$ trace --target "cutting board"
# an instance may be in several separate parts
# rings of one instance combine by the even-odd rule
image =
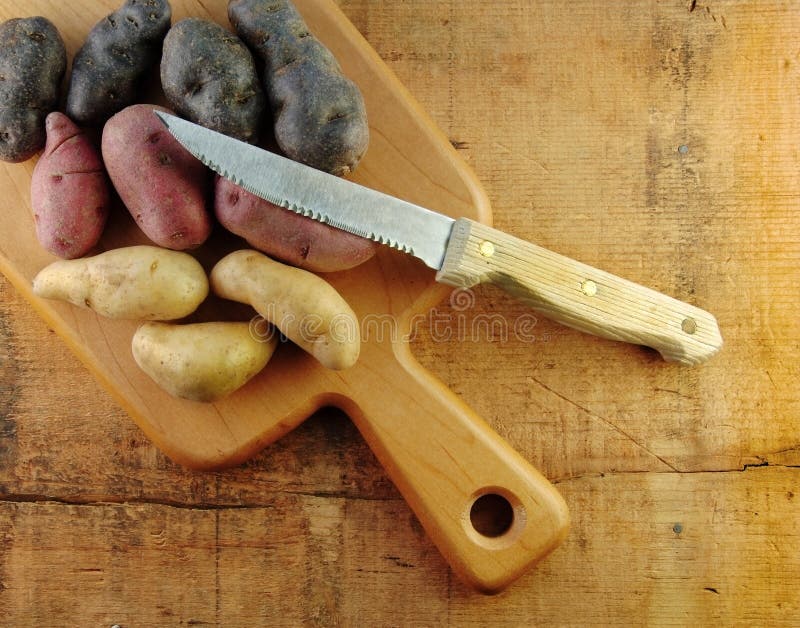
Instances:
[[[33,296],[30,282],[38,271],[55,259],[37,243],[31,216],[29,186],[36,157],[23,164],[0,164],[0,193],[5,202],[0,217],[0,269],[157,446],[178,463],[196,469],[216,469],[239,464],[298,425],[323,405],[340,407],[351,417],[435,543],[461,577],[483,591],[499,591],[559,544],[567,531],[566,505],[553,487],[451,392],[415,361],[407,345],[416,325],[425,324],[429,310],[449,295],[451,289],[434,282],[434,272],[413,258],[383,247],[372,260],[355,269],[324,276],[350,303],[360,319],[363,344],[359,363],[345,371],[328,371],[291,343],[282,343],[268,367],[235,394],[217,403],[201,403],[172,398],[157,386],[135,365],[129,345],[138,322],[106,320],[87,310]],[[480,185],[446,139],[332,1],[308,0],[295,2],[315,34],[334,52],[348,76],[357,82],[365,96],[371,131],[370,149],[352,178],[357,182],[455,217],[465,216],[489,224],[490,206]],[[17,0],[0,4],[0,20],[39,14],[50,18],[62,33],[71,60],[93,24],[118,7],[117,2],[60,2],[41,0]],[[118,202],[97,251],[148,242]],[[254,320],[255,313],[248,308],[210,297],[190,320]],[[173,1],[173,24],[187,15],[207,18],[228,27],[225,2]],[[208,271],[221,256],[247,244],[217,227],[209,242],[194,253]],[[142,100],[164,105],[155,71]],[[487,504],[501,520],[498,526],[483,526],[479,513]]]

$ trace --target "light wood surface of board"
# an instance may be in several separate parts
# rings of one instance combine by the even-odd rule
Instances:
[[[798,153],[800,15],[794,2],[668,2],[598,3],[345,0],[338,5],[456,147],[485,188],[498,229],[696,305],[716,315],[725,341],[723,351],[702,366],[687,368],[663,362],[654,352],[582,334],[537,316],[500,290],[485,286],[455,295],[413,322],[412,354],[555,484],[572,512],[572,529],[561,547],[498,596],[484,597],[457,580],[355,427],[342,412],[323,410],[241,465],[224,471],[195,472],[166,458],[6,279],[0,282],[0,539],[0,609],[7,625],[162,625],[487,625],[745,625],[792,626],[800,613],[800,436],[798,369]],[[71,52],[78,48],[90,20],[74,3],[0,1],[3,14],[57,13]],[[26,195],[31,163],[0,171],[2,185]],[[175,11],[223,17],[225,2],[174,2]],[[385,279],[397,261],[391,254],[379,258],[374,277]],[[411,303],[416,292],[376,294],[375,300]],[[114,4],[100,1],[90,9],[100,15]],[[424,196],[435,183],[423,178],[417,187]]]

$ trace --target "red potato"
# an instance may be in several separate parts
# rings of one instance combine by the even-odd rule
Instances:
[[[160,246],[175,250],[184,250],[199,247],[211,233],[211,221],[207,208],[210,182],[208,169],[174,139],[154,113],[154,109],[170,112],[166,109],[147,104],[128,106],[108,120],[103,129],[102,142],[102,154],[111,180],[122,201],[147,237]]]
[[[84,133],[65,114],[54,112],[47,116],[45,123],[47,137],[45,149],[34,169],[31,181],[31,201],[37,237],[44,248],[61,258],[70,259],[84,256],[96,245],[101,236],[108,216],[110,201],[110,188],[99,152]]]
[[[255,196],[223,177],[217,177],[215,193],[215,214],[221,225],[233,233],[246,239],[250,246],[291,265],[315,272],[331,272],[345,270],[356,266],[368,260],[375,254],[376,244],[368,240],[300,215]]]

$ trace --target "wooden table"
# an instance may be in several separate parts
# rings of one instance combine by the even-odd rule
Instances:
[[[4,279],[0,280],[0,610],[4,625],[172,626],[177,625],[661,625],[795,625],[800,615],[800,414],[798,395],[800,196],[800,14],[794,2],[593,2],[343,0],[339,5],[451,140],[482,181],[493,204],[496,227],[699,305],[717,315],[726,344],[719,356],[695,369],[669,365],[648,350],[593,338],[536,318],[496,289],[480,288],[473,302],[442,303],[413,340],[416,355],[556,484],[570,505],[573,523],[566,543],[504,593],[490,598],[473,592],[456,580],[347,418],[334,410],[321,413],[241,467],[211,474],[181,469],[156,450]]]

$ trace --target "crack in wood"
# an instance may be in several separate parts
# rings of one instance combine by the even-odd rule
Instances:
[[[663,475],[694,475],[709,474],[732,473],[739,474],[754,469],[767,468],[774,469],[778,468],[787,469],[800,469],[800,464],[788,464],[770,463],[767,461],[756,463],[746,463],[741,467],[726,469],[673,470],[669,471],[645,470],[635,470],[604,472],[589,473],[552,479],[551,482],[556,485],[587,479],[619,477],[648,474]]]
[[[655,458],[674,472],[681,472],[674,465],[661,456],[657,454],[638,441],[630,434],[609,420],[592,412],[566,396],[553,389],[534,377],[530,377],[534,382],[553,395],[583,412],[589,417],[604,424],[624,437],[636,446]]]
[[[101,507],[123,505],[142,505],[157,506],[182,510],[215,512],[220,511],[249,510],[271,510],[275,508],[274,504],[264,503],[247,503],[195,504],[166,499],[148,498],[116,498],[112,496],[105,496],[101,499],[84,498],[78,497],[66,498],[49,495],[0,493],[0,503],[30,503],[53,504],[71,506]],[[283,491],[274,493],[274,497],[289,496],[295,496],[322,499],[338,499],[350,501],[395,503],[403,500],[403,497],[385,497],[362,496],[347,494],[340,494],[333,492],[320,492]]]

